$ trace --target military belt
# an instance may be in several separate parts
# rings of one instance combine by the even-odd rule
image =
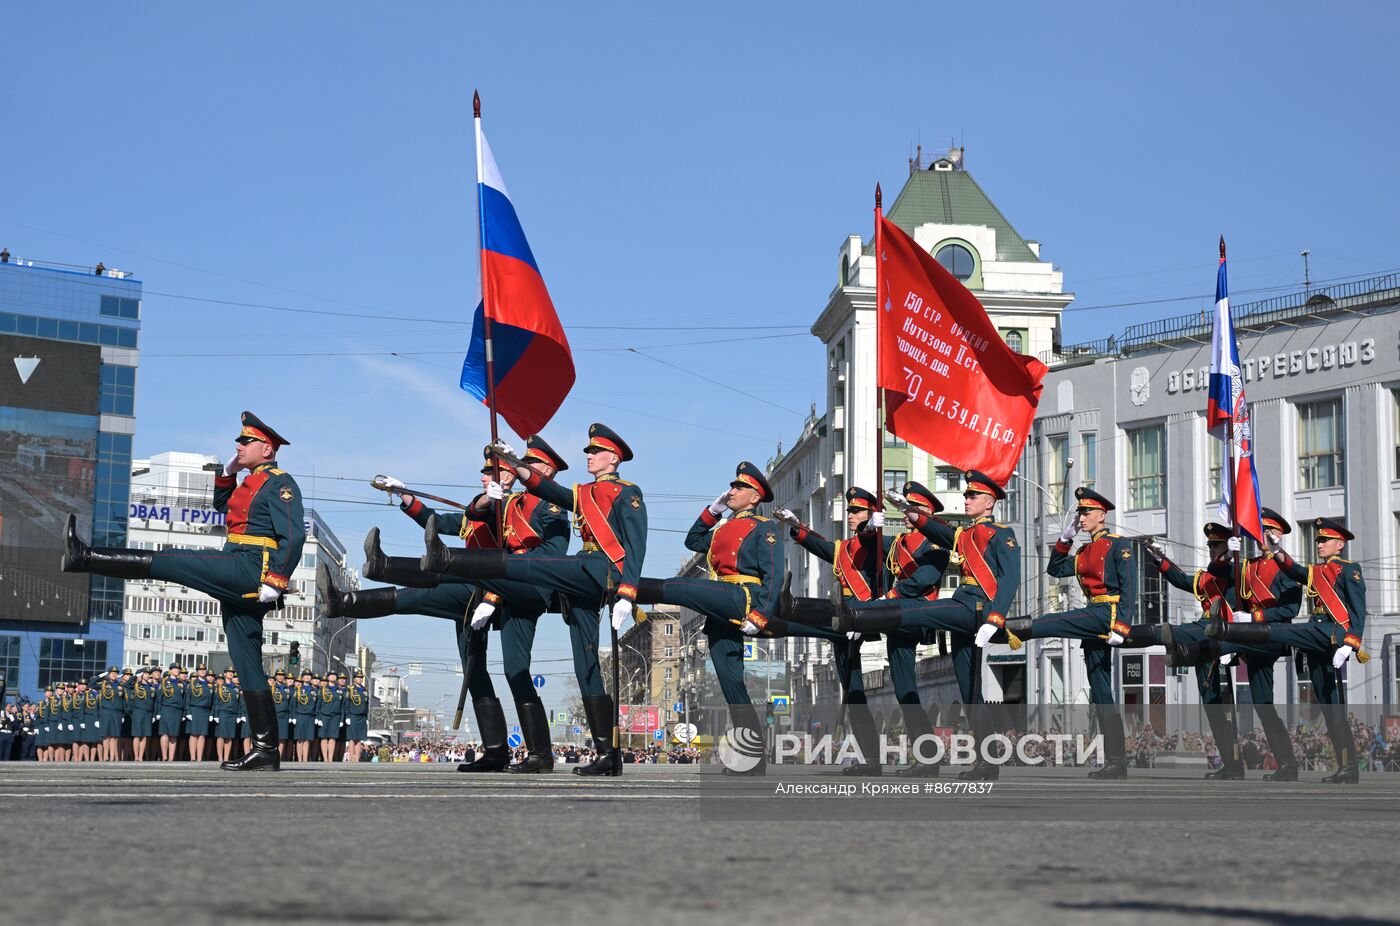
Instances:
[[[739,574],[718,576],[718,581],[730,584],[751,585],[758,585],[762,584],[762,580],[757,577]]]
[[[274,550],[278,549],[278,544],[275,538],[256,536],[244,534],[231,533],[225,538],[228,542],[245,545],[257,546]]]
[[[968,576],[963,576],[960,583],[961,585],[970,586],[980,586],[980,583],[975,578]]]
[[[1122,596],[1114,594],[1105,594],[1093,596],[1088,600],[1093,604],[1108,603],[1115,604],[1120,602]]]

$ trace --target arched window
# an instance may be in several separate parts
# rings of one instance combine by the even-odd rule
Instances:
[[[1021,333],[1016,330],[1012,330],[1005,333],[1005,341],[1012,351],[1019,354],[1023,352],[1023,341]]]
[[[964,283],[972,277],[976,268],[976,260],[972,252],[966,247],[960,244],[950,243],[939,248],[935,255],[935,259],[958,280]]]

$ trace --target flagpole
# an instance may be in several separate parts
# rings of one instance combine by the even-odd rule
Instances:
[[[481,187],[484,181],[483,172],[481,114],[481,103],[478,91],[473,92],[473,105],[476,157],[476,174],[478,186],[478,246],[479,276],[482,292],[484,345],[487,387],[487,402],[490,420],[490,433],[492,444],[498,439],[497,411],[496,407],[491,302],[486,296],[486,278],[484,264],[481,258],[485,235],[485,214],[481,199]]]
[[[1230,513],[1233,536],[1238,541],[1241,535],[1241,530],[1238,509],[1238,493],[1235,426],[1239,398],[1235,394],[1235,372],[1230,370],[1231,387],[1229,417],[1226,431],[1229,451]],[[1238,709],[1235,697],[1235,670],[1233,665],[1224,666],[1226,704],[1235,733],[1232,760],[1239,763],[1241,754],[1238,729]],[[1232,551],[1230,569],[1237,582],[1241,579],[1239,551]],[[1234,346],[1233,309],[1227,302],[1227,320],[1229,324],[1232,352]],[[1219,239],[1220,262],[1223,268],[1226,258],[1226,244],[1222,233]],[[1233,620],[1233,613],[1226,616],[1227,622]],[[1226,475],[1222,472],[1222,492]],[[1222,750],[1222,764],[1225,758]],[[1228,300],[1228,288],[1226,294]]]
[[[875,190],[876,312],[876,425],[877,433],[875,457],[876,469],[875,494],[878,503],[873,512],[884,512],[883,461],[883,437],[885,430],[885,391],[880,384],[880,328],[882,312],[880,306],[882,287],[882,252],[883,248],[882,217],[882,192],[878,181]],[[881,598],[884,594],[884,559],[883,528],[876,534],[876,551],[875,598]]]

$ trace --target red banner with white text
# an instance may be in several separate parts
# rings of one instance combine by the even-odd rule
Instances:
[[[903,231],[880,215],[877,219],[878,306],[878,387],[885,389],[887,430],[958,469],[977,469],[1003,484],[1014,470],[1034,418],[1047,368],[1034,358],[1014,353],[1000,336],[982,305],[961,283]]]

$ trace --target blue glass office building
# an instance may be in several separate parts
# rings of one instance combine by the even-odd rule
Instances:
[[[103,267],[72,267],[2,254],[0,258],[0,480],[0,668],[10,693],[35,698],[49,683],[92,675],[122,661],[124,583],[120,580],[59,573],[61,518],[71,509],[97,545],[124,546],[127,532],[142,285],[128,274]]]

